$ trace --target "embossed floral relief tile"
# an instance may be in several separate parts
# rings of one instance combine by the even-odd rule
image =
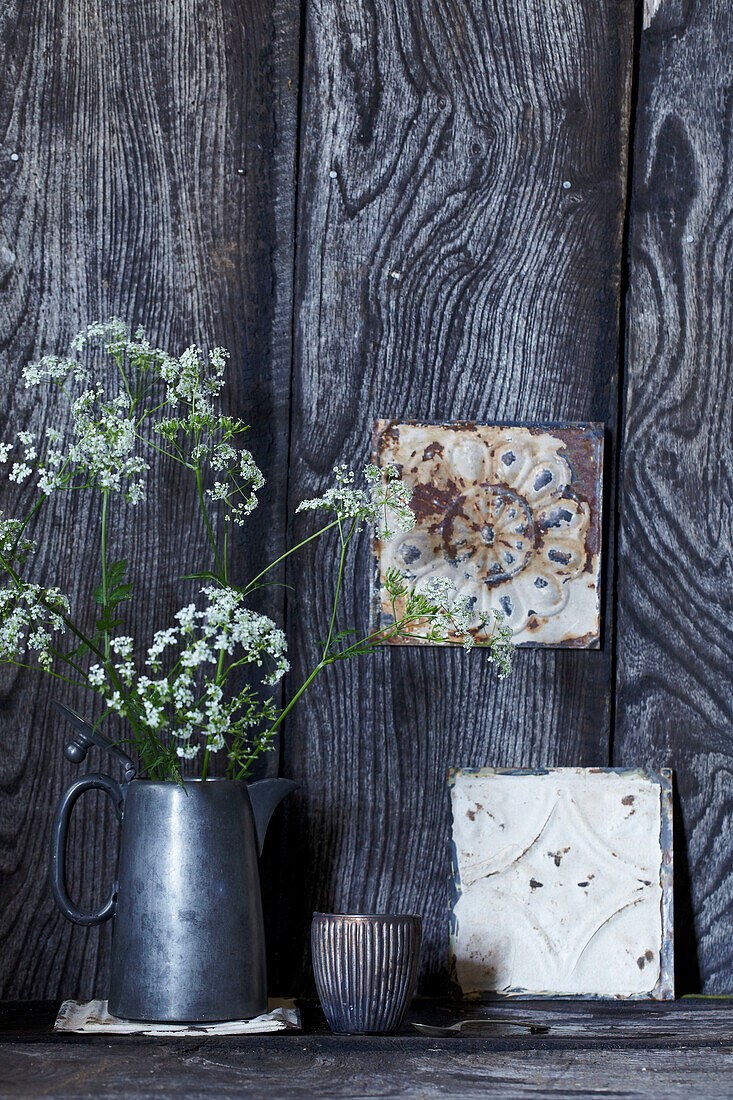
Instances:
[[[673,997],[672,800],[671,772],[652,773],[637,769],[583,769],[559,768],[533,772],[496,769],[452,769],[449,775],[453,822],[452,910],[450,939],[452,976],[466,997],[561,995],[667,999]]]
[[[388,568],[397,567],[420,587],[436,576],[453,580],[459,596],[472,597],[477,615],[495,608],[503,611],[517,645],[592,648],[599,647],[603,428],[599,425],[484,425],[461,423],[437,425],[379,420],[374,427],[374,461],[379,466],[396,465],[404,481],[413,489],[412,506],[418,519],[416,527],[385,544],[375,543],[376,562],[372,606],[373,628],[391,621],[392,608],[383,584]]]

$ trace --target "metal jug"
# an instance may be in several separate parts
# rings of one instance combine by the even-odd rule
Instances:
[[[122,783],[105,774],[89,774],[72,783],[60,800],[53,824],[50,873],[52,892],[60,911],[75,924],[94,925],[114,917],[109,1012],[122,1018],[151,1021],[208,1021],[251,1018],[267,1011],[265,943],[257,860],[273,810],[298,785],[286,779],[267,779],[251,784],[225,779],[185,780],[185,788],[175,783],[136,779],[132,760],[70,709],[58,706],[79,732],[64,752],[73,762],[81,762],[93,743],[120,758],[126,771]],[[111,796],[121,828],[117,881],[107,902],[94,913],[82,913],[69,898],[65,878],[66,841],[73,805],[84,791],[97,788]]]

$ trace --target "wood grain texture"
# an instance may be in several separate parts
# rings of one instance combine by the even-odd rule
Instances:
[[[323,490],[335,462],[360,467],[367,458],[373,419],[598,421],[615,425],[618,340],[619,273],[633,13],[631,2],[404,3],[314,0],[308,5],[299,198],[290,506]],[[284,739],[284,773],[302,782],[302,792],[291,800],[282,837],[276,982],[282,989],[308,978],[307,927],[311,911],[414,911],[424,915],[423,988],[443,983],[447,968],[448,803],[446,777],[448,765],[606,764],[609,750],[609,633],[602,652],[519,652],[513,677],[500,685],[482,656],[427,648],[380,653],[369,663],[329,669],[296,712]],[[325,637],[334,581],[333,544],[303,553],[290,571],[299,588],[287,601],[296,684],[315,662],[315,640]],[[348,566],[342,626],[367,626],[369,556],[365,538]]]
[[[631,221],[627,362],[619,564],[619,674],[615,763],[643,762],[675,768],[681,814],[680,840],[685,839],[692,883],[675,930],[687,989],[700,978],[705,992],[733,991],[733,879],[730,856],[733,803],[733,391],[732,359],[733,281],[730,257],[733,244],[733,97],[733,9],[724,1],[680,5],[664,0],[651,11],[642,36]]]
[[[95,5],[87,0],[12,2],[2,12],[3,84],[0,93],[0,297],[3,388],[0,398],[0,435],[23,427],[39,429],[52,413],[47,392],[26,391],[18,381],[23,364],[44,353],[62,350],[78,326],[114,313],[146,327],[153,341],[180,351],[191,342],[226,345],[233,355],[229,410],[253,425],[250,446],[271,482],[259,515],[238,548],[237,570],[246,571],[282,546],[290,361],[294,142],[298,53],[295,5],[285,1],[227,0],[211,4],[196,0],[164,5],[143,0]],[[105,988],[109,927],[85,930],[68,925],[53,907],[46,881],[49,828],[54,803],[77,770],[61,760],[65,732],[49,707],[58,690],[28,675],[3,673],[0,712],[3,732],[0,762],[0,989],[6,997],[93,995]],[[129,631],[144,638],[182,604],[185,594],[173,578],[202,562],[203,542],[194,517],[191,490],[176,474],[156,474],[161,495],[135,513],[116,510],[112,555],[127,554],[143,595]],[[88,605],[97,578],[90,567],[98,550],[99,503],[72,513],[66,499],[56,502],[36,534],[44,549],[37,579],[71,588],[75,606]],[[112,877],[118,835],[110,814],[91,798],[78,809],[72,837],[74,891],[89,903]],[[87,705],[72,691],[61,696],[83,710]],[[281,590],[275,590],[268,609],[282,609]],[[10,515],[23,502],[6,499]]]
[[[426,1038],[407,1026],[396,1036],[337,1036],[326,1033],[323,1023],[301,1033],[254,1036],[147,1040],[128,1036],[109,1037],[49,1033],[55,1013],[41,1008],[33,1013],[0,1013],[0,1073],[4,1097],[54,1096],[91,1100],[101,1095],[129,1099],[164,1095],[196,1099],[213,1095],[259,1097],[374,1097],[457,1098],[492,1095],[508,1098],[544,1097],[685,1098],[693,1091],[701,1100],[731,1095],[730,1007],[694,1002],[650,1008],[615,1004],[597,1005],[525,1004],[501,1012],[551,1025],[549,1032],[540,1035],[496,1025],[486,1037]],[[425,1020],[447,1012],[422,1001],[410,1015]]]
[[[492,1096],[508,1100],[569,1096],[583,1100],[604,1096],[604,1100],[687,1100],[692,1087],[698,1100],[715,1100],[729,1095],[733,1057],[728,1046],[712,1050],[582,1050],[497,1052],[482,1041],[450,1040],[441,1047],[433,1040],[408,1049],[389,1040],[346,1043],[285,1041],[270,1037],[267,1043],[236,1042],[225,1047],[213,1040],[186,1046],[157,1041],[131,1048],[120,1040],[100,1046],[84,1042],[73,1045],[10,1043],[0,1053],[0,1063],[6,1099],[43,1095],[61,1096],[75,1100],[96,1100],[100,1093],[111,1100],[146,1100],[164,1094],[187,1100],[201,1100],[210,1095],[246,1096],[252,1100],[288,1100],[326,1094],[329,1098],[398,1097],[402,1100],[454,1100]]]

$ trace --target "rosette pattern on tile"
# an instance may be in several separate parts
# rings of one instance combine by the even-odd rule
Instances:
[[[598,632],[600,453],[603,438],[595,428],[565,426],[561,428],[509,426],[389,424],[381,421],[377,431],[377,455],[380,463],[394,462],[413,491],[412,506],[417,516],[417,527],[384,546],[377,545],[380,583],[389,567],[398,567],[419,587],[434,577],[448,577],[456,587],[458,595],[471,597],[477,616],[494,608],[502,610],[517,643],[597,645]],[[375,601],[378,616],[390,613],[384,601]]]

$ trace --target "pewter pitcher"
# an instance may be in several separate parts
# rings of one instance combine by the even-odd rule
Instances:
[[[51,860],[51,887],[60,911],[75,924],[94,925],[114,917],[109,1012],[122,1018],[153,1021],[208,1021],[251,1018],[267,1011],[265,943],[257,859],[272,812],[283,797],[297,785],[288,780],[273,779],[252,783],[219,779],[185,781],[185,789],[175,783],[135,779],[131,760],[66,707],[62,712],[80,731],[65,752],[71,760],[82,760],[92,742],[108,750],[125,763],[125,779],[120,783],[107,774],[87,775],[75,781],[61,797],[53,826]],[[122,828],[117,879],[109,899],[96,912],[82,913],[69,898],[65,878],[66,841],[72,809],[80,794],[96,787],[111,797]]]

